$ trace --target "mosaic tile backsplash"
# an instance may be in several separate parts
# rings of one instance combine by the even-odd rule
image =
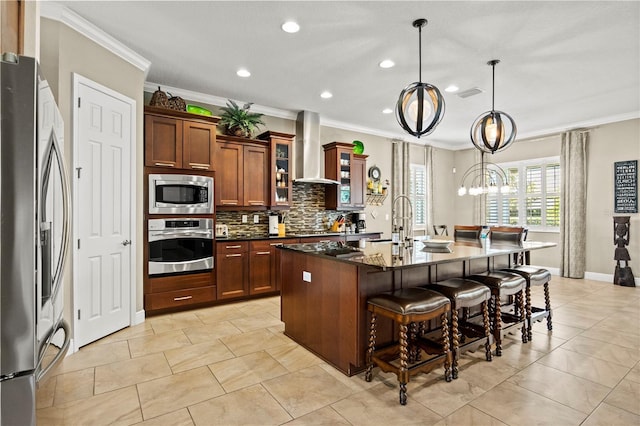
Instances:
[[[274,212],[284,214],[287,234],[303,234],[326,231],[330,225],[342,213],[334,210],[325,210],[325,185],[319,184],[293,184],[293,203],[289,210]],[[230,237],[247,236],[268,236],[268,217],[271,212],[267,211],[218,211],[216,215],[216,223],[228,225]],[[253,221],[254,215],[259,215],[259,223],[254,225]],[[242,223],[242,215],[247,215],[247,223]]]

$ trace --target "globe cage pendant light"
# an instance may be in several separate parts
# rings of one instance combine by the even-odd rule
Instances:
[[[427,19],[417,19],[412,23],[413,27],[418,28],[419,32],[419,81],[413,83],[408,86],[401,92],[396,105],[396,117],[398,122],[403,129],[410,134],[418,138],[433,132],[442,119],[445,111],[445,104],[443,96],[437,87],[421,81],[421,36],[422,28],[428,23]]]
[[[505,149],[515,140],[517,132],[516,124],[512,117],[501,111],[495,111],[495,65],[501,61],[495,59],[486,63],[492,67],[492,107],[491,111],[486,112],[479,116],[474,122],[471,127],[471,140],[475,147],[483,152],[494,153]]]

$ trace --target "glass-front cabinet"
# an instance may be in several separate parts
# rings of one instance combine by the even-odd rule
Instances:
[[[338,181],[340,185],[328,185],[325,190],[325,206],[327,209],[340,210],[359,210],[365,207],[364,197],[366,180],[364,175],[366,167],[366,155],[357,155],[353,153],[353,144],[338,142],[333,142],[323,146],[325,157],[325,178],[332,179]]]
[[[278,132],[268,131],[258,136],[258,139],[270,141],[271,159],[271,177],[270,208],[289,208],[292,203],[292,190],[293,168],[292,160],[293,156],[292,148],[294,135]]]

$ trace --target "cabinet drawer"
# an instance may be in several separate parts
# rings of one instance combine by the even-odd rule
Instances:
[[[145,291],[147,293],[157,293],[184,289],[189,288],[203,287],[215,285],[215,275],[212,271],[206,273],[202,273],[183,275],[178,275],[153,278],[149,278],[147,284]]]
[[[169,308],[185,306],[213,301],[216,301],[216,286],[209,286],[205,287],[185,289],[181,290],[159,293],[145,295],[145,309],[150,311]]]
[[[227,242],[220,242],[216,243],[216,255],[223,256],[227,254],[244,253],[249,252],[249,243],[246,241],[241,242],[233,241]]]
[[[299,239],[271,239],[267,240],[250,241],[250,249],[253,253],[253,251],[268,251],[272,248],[278,245],[287,244],[297,244],[299,241]]]

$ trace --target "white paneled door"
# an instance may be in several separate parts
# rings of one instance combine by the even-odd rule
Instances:
[[[135,186],[132,179],[131,154],[133,141],[132,120],[135,105],[134,101],[88,80],[76,76],[74,100],[76,104],[75,125],[76,136],[74,141],[76,157],[74,174],[75,186],[75,255],[74,346],[78,348],[125,327],[131,325],[131,270],[133,263],[132,234],[131,193]]]

